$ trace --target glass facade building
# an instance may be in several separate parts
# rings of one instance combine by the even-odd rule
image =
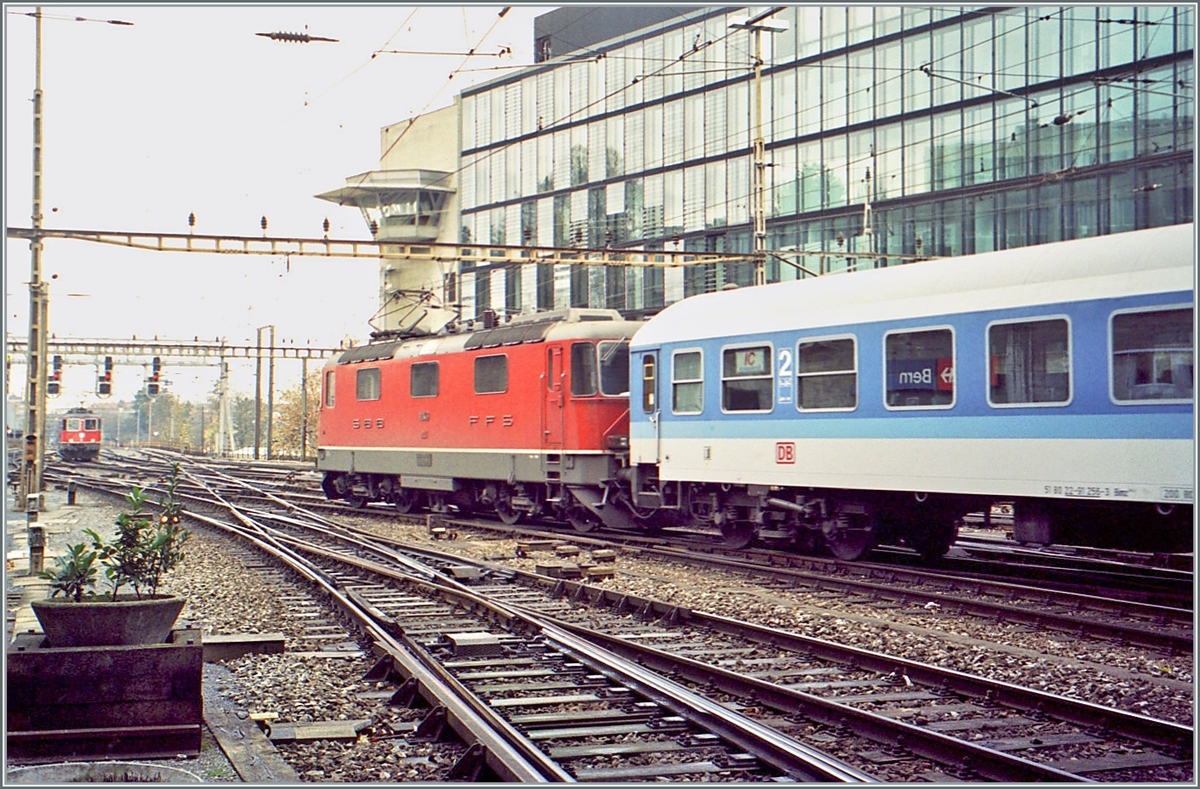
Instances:
[[[784,8],[771,17],[787,29],[761,33],[761,81],[754,78],[755,33],[730,26],[736,18],[763,14],[765,8],[681,8],[674,18],[571,51],[545,53],[549,59],[460,94],[460,240],[468,243],[566,247],[628,247],[750,253],[752,249],[752,142],[759,109],[765,157],[767,281],[902,263],[924,257],[954,256],[1193,221],[1194,65],[1195,8],[1186,6],[877,7],[804,5]],[[461,294],[480,308],[519,312],[577,306],[611,307],[642,315],[693,293],[753,282],[748,262],[663,271],[539,265],[466,267],[461,274]],[[594,14],[621,14],[621,8],[596,7]]]

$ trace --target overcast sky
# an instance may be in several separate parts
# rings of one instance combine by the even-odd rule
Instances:
[[[500,6],[265,5],[257,6],[45,5],[43,11],[44,166],[42,171],[45,228],[187,233],[189,212],[196,215],[195,233],[261,236],[260,217],[267,216],[270,236],[320,237],[327,217],[333,238],[370,238],[359,212],[312,197],[342,185],[346,177],[378,168],[381,127],[449,104],[462,88],[532,62],[533,18],[556,6],[516,6],[499,18]],[[233,343],[252,343],[257,327],[274,324],[278,341],[330,346],[347,337],[365,342],[378,301],[378,265],[373,261],[145,252],[82,242],[48,240],[43,255],[43,278],[51,282],[50,332],[60,338],[224,338]],[[31,226],[35,19],[27,16],[36,6],[5,5],[5,210],[7,226]],[[5,328],[8,333],[27,338],[30,261],[28,241],[5,240]],[[90,399],[95,371],[67,370],[64,393],[50,410]],[[210,389],[216,373],[177,369],[165,374],[184,398]],[[117,369],[116,396],[127,399],[140,383],[141,371]],[[254,35],[280,31],[332,38],[338,42],[285,43]],[[24,394],[24,364],[14,364],[11,393]],[[398,54],[381,50],[450,53],[454,55]],[[495,57],[503,46],[512,49],[511,57]],[[132,26],[106,24],[111,19],[133,22]]]

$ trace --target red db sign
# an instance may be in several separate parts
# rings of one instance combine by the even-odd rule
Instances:
[[[777,442],[775,446],[776,464],[795,464],[795,446],[794,442]]]

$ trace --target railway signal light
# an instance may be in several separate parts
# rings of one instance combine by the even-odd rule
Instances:
[[[107,397],[112,395],[112,380],[113,360],[111,356],[106,356],[104,360],[104,367],[98,378],[97,385],[97,395],[101,397]]]
[[[61,355],[55,355],[52,359],[52,369],[47,379],[46,390],[46,394],[52,396],[56,396],[60,394],[61,388],[61,378],[63,362]]]
[[[156,356],[152,360],[152,365],[151,374],[147,380],[145,388],[145,392],[147,396],[152,398],[157,396],[160,392],[161,387],[160,383],[161,365],[161,358]]]

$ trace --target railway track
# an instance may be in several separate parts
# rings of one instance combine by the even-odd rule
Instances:
[[[910,780],[916,775],[999,780],[1061,780],[1128,775],[1130,770],[1177,769],[1191,760],[1191,728],[1022,689],[803,637],[605,591],[581,582],[548,579],[442,554],[385,544],[379,537],[337,530],[354,545],[350,555],[287,533],[332,525],[279,500],[291,516],[265,515],[260,510],[263,493],[223,477],[211,487],[223,498],[240,498],[254,521],[273,520],[273,540],[289,550],[321,556],[320,563],[351,563],[353,571],[328,566],[310,571],[329,586],[329,595],[348,598],[384,634],[402,633],[427,653],[443,655],[442,668],[462,684],[473,683],[487,710],[506,709],[508,724],[572,765],[567,772],[587,780],[640,780],[705,772],[748,779],[798,775],[802,769],[775,752],[755,752],[746,733],[704,731],[698,721],[737,715],[750,730],[763,726],[785,742],[839,746],[858,762],[841,780]],[[625,661],[625,669],[653,667],[653,674],[624,674],[583,647],[598,642]],[[387,570],[378,564],[385,559],[401,566]],[[609,740],[633,737],[624,747]],[[618,755],[628,769],[611,766]],[[723,754],[709,750],[725,742]],[[666,699],[664,687],[679,695]]]

